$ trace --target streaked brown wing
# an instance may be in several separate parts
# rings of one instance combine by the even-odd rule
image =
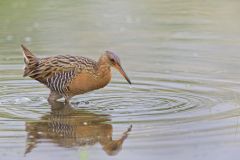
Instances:
[[[60,55],[60,56],[51,57],[40,59],[39,63],[35,70],[30,73],[29,75],[30,77],[35,79],[44,84],[51,90],[64,95],[67,91],[68,90],[67,86],[76,75],[81,73],[84,70],[89,70],[87,69],[93,70],[93,68],[96,65],[94,61],[82,57],[68,56],[69,55],[65,56]]]

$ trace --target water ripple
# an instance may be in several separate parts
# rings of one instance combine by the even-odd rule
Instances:
[[[113,116],[116,121],[127,121],[131,120],[132,122],[137,121],[153,121],[161,120],[165,117],[171,118],[195,116],[209,114],[209,109],[217,106],[222,103],[220,87],[213,87],[218,86],[223,82],[210,81],[211,84],[206,83],[206,80],[193,77],[183,77],[174,75],[172,76],[164,74],[150,73],[146,74],[139,72],[134,74],[135,76],[133,77],[135,82],[131,88],[124,84],[120,83],[121,79],[117,79],[105,89],[78,96],[72,101],[81,101],[90,102],[89,104],[85,104],[85,107],[81,102],[79,107],[83,107],[89,110],[107,112]],[[13,108],[10,106],[20,106],[22,111],[27,108],[35,106],[47,105],[48,90],[37,83],[23,83],[23,80],[15,80],[13,81],[1,81],[4,90],[8,90],[8,92],[2,91],[0,98],[0,105],[5,106],[4,109],[7,110]],[[33,85],[37,85],[37,89],[33,89]],[[213,82],[216,85],[212,85]]]
[[[219,139],[227,132],[232,132],[234,125],[236,128],[235,120],[240,112],[238,100],[239,92],[237,89],[238,83],[233,81],[213,79],[215,78],[208,79],[203,76],[184,75],[164,73],[151,73],[137,72],[132,74],[132,80],[134,83],[131,88],[125,83],[122,78],[118,77],[110,84],[106,88],[86,94],[74,97],[72,101],[73,106],[78,110],[84,110],[88,112],[106,114],[111,115],[111,123],[116,124],[121,124],[130,123],[137,126],[133,139],[140,137],[149,137],[148,141],[152,146],[155,140],[151,143],[151,137],[166,142],[165,146],[174,144],[179,145],[181,143],[177,140],[190,135],[194,134],[201,137],[208,135],[217,134]],[[0,84],[4,90],[0,91],[0,123],[3,123],[2,130],[8,131],[8,121],[15,120],[34,120],[38,119],[50,111],[50,107],[47,102],[48,90],[36,82],[29,80],[15,79],[8,81],[1,81]],[[135,143],[141,145],[141,142],[138,141]],[[20,126],[12,126],[12,129]]]

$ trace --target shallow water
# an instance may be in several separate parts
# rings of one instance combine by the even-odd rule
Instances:
[[[17,160],[25,159],[45,160],[59,159],[63,160],[90,159],[203,159],[238,159],[240,143],[240,72],[239,68],[240,50],[240,1],[215,0],[207,1],[178,0],[174,1],[167,0],[113,1],[84,1],[76,3],[76,1],[47,1],[14,0],[0,2],[0,131],[0,159]],[[71,106],[66,106],[60,102],[48,105],[47,99],[49,90],[34,80],[22,77],[23,62],[20,47],[21,42],[27,46],[40,57],[61,54],[81,55],[97,59],[102,52],[107,49],[117,52],[125,69],[133,83],[131,88],[118,73],[114,72],[112,83],[103,89],[79,96],[73,98]]]

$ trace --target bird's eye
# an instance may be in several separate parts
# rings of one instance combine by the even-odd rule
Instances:
[[[113,58],[110,58],[110,60],[113,64],[115,62]]]

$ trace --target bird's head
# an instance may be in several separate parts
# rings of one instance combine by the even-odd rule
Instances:
[[[107,61],[108,64],[112,67],[113,67],[118,70],[121,74],[127,81],[130,85],[131,83],[131,82],[127,75],[123,69],[121,65],[119,57],[113,52],[111,51],[105,51],[105,54],[102,56],[104,56],[104,60]]]

